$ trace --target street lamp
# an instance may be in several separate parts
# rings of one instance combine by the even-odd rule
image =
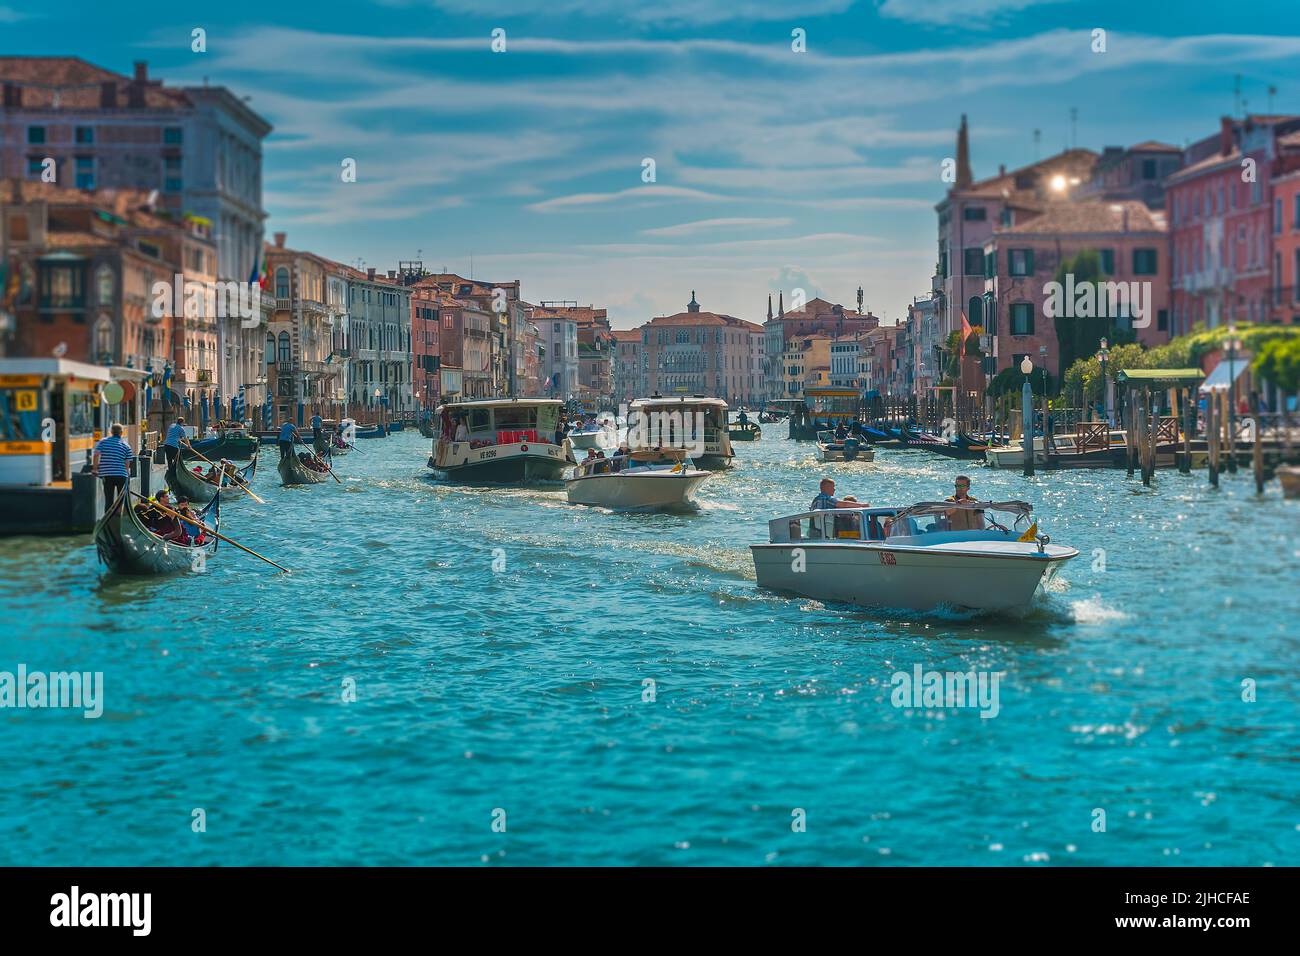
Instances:
[[[1222,346],[1227,353],[1229,366],[1229,381],[1227,386],[1229,401],[1229,418],[1231,433],[1235,435],[1235,419],[1236,413],[1235,390],[1235,363],[1236,351],[1242,346],[1237,337],[1236,325],[1231,323],[1228,327],[1228,338],[1223,341]]]
[[[1109,382],[1107,378],[1107,362],[1110,354],[1107,340],[1104,336],[1100,341],[1100,346],[1097,356],[1100,362],[1103,392],[1103,416],[1108,428],[1110,420],[1109,401]]]
[[[1025,378],[1022,388],[1022,445],[1024,452],[1024,477],[1032,477],[1034,473],[1033,450],[1032,393],[1030,379],[1033,369],[1033,362],[1026,354],[1020,364],[1020,369]]]

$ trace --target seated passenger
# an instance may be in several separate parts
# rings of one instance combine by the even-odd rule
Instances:
[[[824,478],[820,482],[818,495],[813,500],[809,510],[828,510],[840,507],[838,500],[834,498],[835,484],[832,479]]]
[[[960,508],[950,510],[945,513],[947,521],[947,530],[957,531],[984,530],[984,521],[983,512],[975,509]],[[955,494],[946,498],[945,501],[962,503],[978,501],[969,495],[970,481],[969,477],[960,474],[955,480]]]

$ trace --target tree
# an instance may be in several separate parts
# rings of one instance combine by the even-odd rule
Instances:
[[[1077,316],[1074,302],[1063,302],[1062,314],[1054,315],[1054,326],[1060,353],[1059,368],[1068,369],[1078,360],[1096,352],[1104,336],[1113,345],[1122,345],[1135,341],[1135,334],[1130,329],[1120,329],[1115,323],[1115,317],[1109,314],[1111,303],[1107,302],[1105,310],[1100,306],[1103,294],[1097,283],[1103,278],[1100,255],[1096,250],[1086,249],[1081,251],[1071,258],[1063,258],[1056,271],[1054,280],[1065,287],[1067,275],[1073,275],[1073,287],[1076,293],[1090,284],[1096,305],[1093,316]],[[1103,311],[1107,313],[1103,316],[1095,314]]]
[[[1273,338],[1260,349],[1252,365],[1253,370],[1261,378],[1271,383],[1287,396],[1300,391],[1300,336],[1290,338]]]

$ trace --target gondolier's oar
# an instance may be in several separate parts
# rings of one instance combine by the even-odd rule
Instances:
[[[213,462],[205,457],[193,447],[191,443],[185,441],[184,443],[189,450],[200,459],[218,468],[223,477],[223,482],[227,478],[239,483],[239,486],[251,497],[259,503],[266,504],[265,500],[261,498],[252,491],[248,483],[236,474],[227,474],[221,466]]]
[[[340,484],[342,484],[341,480],[334,473],[331,467],[326,463],[326,471]],[[311,455],[323,464],[325,464],[324,459],[316,453],[314,447],[311,447]],[[299,434],[298,441],[305,447],[309,447]]]
[[[284,567],[256,552],[206,526],[196,518],[191,518],[179,513],[145,497],[136,492],[131,491],[134,496],[150,503],[151,507],[156,508],[164,513],[169,514],[184,523],[193,525],[216,538],[240,549],[289,574],[289,568]]]

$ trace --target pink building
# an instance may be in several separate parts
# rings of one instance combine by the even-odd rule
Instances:
[[[1273,275],[1272,322],[1300,325],[1300,156],[1292,152],[1292,147],[1300,147],[1300,131],[1278,139],[1283,153],[1276,162],[1271,183],[1274,208],[1273,213]]]
[[[1182,335],[1199,323],[1211,328],[1237,321],[1264,322],[1272,320],[1275,277],[1272,171],[1282,153],[1300,152],[1300,143],[1292,145],[1291,133],[1300,130],[1300,116],[1249,116],[1242,120],[1223,117],[1218,135],[1201,140],[1184,152],[1185,166],[1166,181],[1172,265],[1172,332]]]
[[[1072,284],[1067,284],[1049,309],[1056,274],[1061,263],[1086,250],[1096,251],[1101,261],[1101,283],[1123,284],[1122,314],[1113,322],[1118,329],[1133,331],[1140,342],[1149,346],[1169,341],[1167,229],[1162,215],[1135,200],[1116,202],[1091,200],[1056,202],[1026,222],[997,230],[984,247],[988,274],[983,307],[985,332],[993,338],[993,361],[986,370],[994,374],[1017,364],[1027,354],[1038,368],[1046,367],[1054,377],[1062,373],[1054,309],[1057,301],[1063,304]],[[1135,290],[1145,315],[1138,320],[1128,293]],[[1117,302],[1106,294],[1108,312]]]

